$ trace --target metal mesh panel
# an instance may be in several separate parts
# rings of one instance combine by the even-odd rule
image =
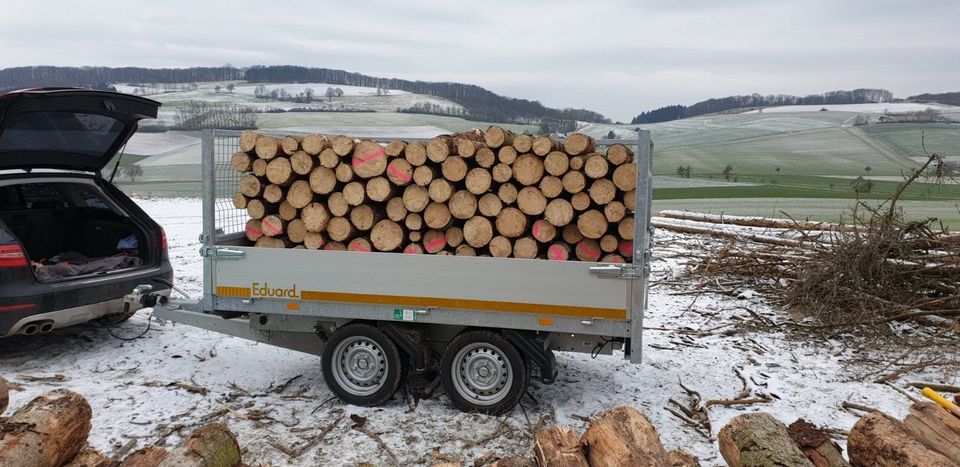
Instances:
[[[239,135],[224,135],[222,131],[213,135],[213,176],[215,205],[214,203],[215,227],[218,239],[225,239],[243,232],[248,218],[246,210],[235,208],[232,201],[233,196],[239,191],[239,181],[242,174],[234,170],[230,164],[231,156],[239,150]]]

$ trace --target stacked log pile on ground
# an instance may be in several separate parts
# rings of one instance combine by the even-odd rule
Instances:
[[[240,449],[234,436],[224,425],[213,424],[200,427],[179,446],[169,452],[161,448],[153,446],[136,451],[123,460],[109,458],[86,444],[91,430],[92,409],[80,394],[67,390],[56,390],[41,395],[16,411],[9,418],[0,418],[0,467],[36,466],[41,467],[107,467],[119,465],[130,467],[168,467],[175,466],[198,467],[236,467],[242,465]],[[8,387],[6,381],[0,378],[0,413],[5,409],[8,398]]]
[[[308,135],[301,138],[269,136],[247,131],[240,136],[240,150],[231,159],[232,168],[243,174],[233,205],[249,214],[245,235],[255,246],[266,247],[389,252],[617,262],[629,261],[632,253],[636,176],[633,151],[619,143],[600,149],[593,138],[573,132],[563,142],[544,136],[517,135],[493,125],[485,131],[473,130],[465,133],[437,136],[424,143],[395,141],[384,144],[341,136]]]

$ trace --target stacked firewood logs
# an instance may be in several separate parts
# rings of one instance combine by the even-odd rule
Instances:
[[[277,137],[249,131],[241,132],[238,151],[231,159],[231,167],[242,174],[233,206],[247,211],[246,237],[256,246],[267,247],[390,252],[616,262],[629,261],[633,250],[635,194],[637,171],[633,152],[625,145],[613,144],[600,153],[595,139],[580,133],[569,134],[562,142],[546,136],[517,135],[494,125],[485,131],[473,130],[465,133],[438,136],[426,142],[391,141],[387,144],[341,136],[310,135]]]

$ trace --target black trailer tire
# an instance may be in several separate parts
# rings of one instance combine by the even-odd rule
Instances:
[[[322,358],[322,368],[325,381],[332,392],[342,400],[350,404],[362,406],[377,406],[389,400],[402,383],[405,377],[402,355],[394,342],[389,339],[383,332],[371,325],[358,323],[344,326],[336,330],[325,343]]]
[[[525,393],[529,379],[529,371],[520,352],[512,344],[499,334],[489,331],[476,330],[463,332],[446,346],[440,368],[442,384],[447,395],[459,410],[495,415],[503,414],[512,410]]]

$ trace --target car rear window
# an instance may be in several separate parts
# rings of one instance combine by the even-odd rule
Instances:
[[[93,156],[103,155],[117,140],[124,128],[124,124],[118,120],[104,115],[72,112],[27,112],[12,120],[0,133],[0,152],[18,152],[49,151],[75,153]]]
[[[100,191],[92,186],[76,183],[45,182],[43,183],[28,183],[0,186],[0,212],[9,211],[54,209],[65,208],[89,208],[109,210],[120,213],[105,199]]]

